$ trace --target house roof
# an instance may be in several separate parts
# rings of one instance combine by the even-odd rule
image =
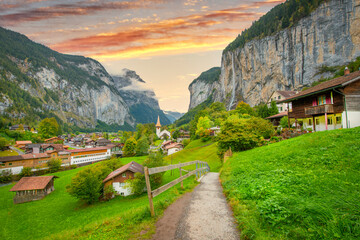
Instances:
[[[64,149],[64,148],[63,144],[43,144],[41,145],[42,149],[45,149],[49,147],[53,147],[56,151],[63,151]]]
[[[112,142],[109,140],[104,138],[100,138],[95,141],[98,143],[102,142],[102,143],[106,142],[107,143]]]
[[[46,158],[50,156],[46,153],[31,153],[29,154],[25,154],[21,155],[13,156],[0,157],[0,162],[6,162],[13,161],[26,160],[31,159]]]
[[[321,92],[334,88],[341,87],[353,82],[356,81],[360,80],[360,71],[357,71],[341,77],[340,77],[327,81],[315,86],[300,92],[290,97],[285,99],[286,100],[279,101],[279,103],[284,102],[291,102],[291,100],[293,100],[301,98]]]
[[[291,96],[296,94],[296,91],[277,91],[278,93],[286,98],[290,97]]]
[[[32,141],[16,141],[16,144],[32,144]]]
[[[269,119],[280,118],[286,116],[287,116],[287,112],[282,112],[268,117],[265,119]]]
[[[172,143],[172,144],[165,146],[166,151],[167,149],[176,148],[182,147],[184,146],[180,143]]]
[[[24,177],[20,179],[20,181],[15,184],[10,190],[11,191],[18,191],[31,190],[35,190],[44,189],[47,185],[53,178],[58,178],[55,176],[37,176],[35,177]]]
[[[133,172],[135,173],[137,172],[144,173],[144,167],[140,164],[134,161],[131,162],[125,165],[120,168],[117,169],[109,174],[103,181],[103,183],[104,183],[115,177],[128,170]]]
[[[63,140],[57,137],[52,137],[48,139],[43,140],[45,141],[45,142],[57,139]]]
[[[75,153],[76,152],[84,152],[91,151],[102,150],[106,150],[109,148],[107,147],[99,147],[95,148],[91,148],[79,149],[75,149],[67,150],[67,152]]]

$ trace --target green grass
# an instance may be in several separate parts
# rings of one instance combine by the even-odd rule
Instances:
[[[190,142],[183,150],[171,155],[166,157],[165,159],[169,164],[172,160],[173,165],[180,162],[185,162],[198,160],[207,162],[210,167],[210,171],[214,172],[218,172],[220,169],[222,164],[217,155],[217,144],[210,141],[206,142],[202,142],[201,140],[197,140]]]
[[[360,128],[355,128],[313,133],[244,152],[237,153],[225,163],[221,173],[221,178],[225,193],[234,211],[243,239],[360,239],[360,140],[359,142]]]
[[[66,191],[66,187],[70,182],[72,177],[84,167],[67,171],[55,173],[59,178],[55,180],[55,191],[41,200],[15,205],[12,201],[14,193],[8,191],[14,184],[6,186],[0,187],[0,220],[1,224],[0,229],[0,239],[127,239],[134,236],[144,229],[148,232],[143,236],[151,235],[154,231],[154,224],[157,218],[151,218],[148,207],[148,199],[146,193],[140,196],[118,197],[107,202],[99,202],[92,205],[87,205],[69,195]],[[157,216],[161,215],[164,209],[183,193],[192,189],[196,184],[193,176],[184,181],[184,190],[181,190],[178,185],[161,194],[154,199],[155,210]],[[122,163],[125,164],[131,161],[135,161],[141,164],[147,157],[140,157],[136,158],[121,158]],[[164,176],[164,183],[169,182],[175,178],[179,177],[179,173],[175,171],[172,177],[168,171]]]
[[[11,156],[15,156],[19,154],[15,151],[13,150],[7,150],[5,151],[0,151],[0,157]]]

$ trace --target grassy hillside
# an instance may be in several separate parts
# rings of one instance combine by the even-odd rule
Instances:
[[[242,234],[242,238],[247,239],[360,239],[360,142],[360,128],[355,128],[306,134],[302,136],[267,146],[235,154],[225,163],[221,174],[221,178],[225,193],[232,206]]]
[[[56,173],[59,178],[55,180],[55,191],[42,200],[38,201],[14,205],[12,201],[14,193],[8,191],[14,184],[6,186],[0,187],[0,220],[1,224],[0,229],[0,239],[93,239],[128,239],[131,237],[136,237],[136,234],[142,230],[150,234],[154,232],[154,224],[156,219],[151,218],[148,206],[148,199],[146,193],[139,197],[130,196],[125,198],[119,197],[107,202],[100,202],[93,205],[86,205],[71,196],[67,193],[65,188],[70,182],[72,177],[83,168]],[[184,181],[184,190],[181,190],[178,186],[171,189],[154,198],[155,209],[157,216],[161,215],[164,208],[172,203],[181,194],[192,189],[196,185],[193,176]],[[125,164],[133,160],[142,163],[146,157],[141,157],[137,158],[124,158],[120,160]],[[178,172],[174,172],[172,177],[168,172],[164,176],[165,183],[180,176]]]
[[[210,141],[206,142],[202,142],[201,140],[195,140],[190,143],[185,149],[181,151],[171,155],[165,158],[169,164],[170,163],[172,159],[173,164],[181,162],[185,162],[198,160],[207,162],[208,163],[210,167],[210,171],[214,172],[218,172],[220,169],[222,164],[217,155],[217,144]]]

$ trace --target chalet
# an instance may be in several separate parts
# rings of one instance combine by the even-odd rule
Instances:
[[[112,172],[103,180],[104,185],[104,189],[105,188],[109,186],[113,186],[114,190],[120,195],[123,196],[127,196],[132,194],[132,191],[130,187],[126,185],[126,180],[134,178],[135,173],[139,172],[143,174],[144,172],[144,167],[136,162],[133,161]]]
[[[271,116],[270,116],[265,119],[267,119],[275,126],[279,126],[280,124],[281,117],[282,119],[283,117],[288,115],[288,113],[286,112],[281,112],[275,115]]]
[[[73,138],[73,143],[75,146],[79,146],[83,145],[83,138],[82,138],[76,137],[78,138]]]
[[[25,147],[25,153],[43,153],[47,151],[50,151],[55,150],[59,152],[61,151],[65,151],[64,145],[60,144],[47,144],[40,143],[36,144],[27,144]]]
[[[45,139],[44,142],[49,144],[50,143],[57,143],[61,142],[62,144],[63,140],[64,139],[57,137],[51,137],[53,138]]]
[[[106,148],[110,149],[111,155],[122,156],[123,152],[122,150],[124,146],[124,143],[113,143],[111,144],[106,146]]]
[[[59,158],[62,160],[62,166],[66,166],[70,165],[70,153],[65,151],[61,151],[51,150],[53,151],[48,151],[44,153],[33,153],[14,156],[0,157],[0,172],[8,170],[11,170],[12,174],[17,174],[21,173],[22,169],[25,167],[29,167],[33,169],[34,172],[37,169],[42,169],[47,168],[47,163],[50,159]]]
[[[32,144],[32,142],[30,141],[18,141],[14,142],[16,143],[14,146],[19,148],[25,150],[26,145],[28,144]]]
[[[93,148],[95,145],[95,141],[91,139],[85,139],[85,148]]]
[[[107,139],[103,138],[100,138],[95,141],[95,146],[99,147],[106,146],[111,144],[111,141]]]
[[[35,177],[24,177],[20,179],[20,181],[15,184],[9,191],[16,192],[16,194],[13,200],[15,204],[33,201],[42,199],[47,195],[54,191],[54,178],[58,178],[55,176],[37,176]]]
[[[167,146],[174,143],[172,140],[167,140],[169,141],[164,141],[161,145],[161,147],[164,151],[166,147]]]
[[[10,130],[19,130],[19,126],[22,124],[15,124],[17,125],[10,126],[9,129]],[[28,125],[21,125],[23,126],[23,130],[28,131],[32,130],[31,129]]]
[[[166,146],[165,147],[165,151],[167,151],[167,154],[170,155],[182,150],[184,148],[182,144],[180,143],[172,143]]]
[[[285,103],[292,103],[292,109],[288,114],[289,118],[294,118],[296,123],[302,122],[303,126],[306,128],[312,128],[313,131],[319,131],[336,129],[341,128],[350,128],[360,126],[360,71],[349,73],[348,69],[345,70],[345,75],[332,80],[327,81],[296,94],[282,101]]]
[[[268,107],[270,107],[272,101],[275,101],[277,104],[277,106],[279,113],[287,111],[288,107],[291,109],[291,105],[290,103],[289,107],[287,103],[280,103],[280,101],[281,101],[292,96],[296,94],[296,91],[284,91],[276,90],[278,91],[274,91],[270,97],[267,102]]]
[[[70,161],[71,165],[74,164],[80,165],[87,164],[94,162],[100,161],[111,158],[111,148],[109,147],[99,147],[97,148],[92,148],[78,149],[66,150],[71,153]]]

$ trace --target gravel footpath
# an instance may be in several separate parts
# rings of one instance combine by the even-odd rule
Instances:
[[[167,209],[166,210],[163,217],[159,220],[156,226],[157,231],[153,238],[158,240],[167,239],[186,239],[200,240],[204,239],[209,240],[226,240],[239,239],[239,234],[231,211],[222,192],[222,188],[219,182],[219,173],[210,172],[203,177],[200,185],[196,187],[192,193],[187,194],[182,198],[178,200]]]

